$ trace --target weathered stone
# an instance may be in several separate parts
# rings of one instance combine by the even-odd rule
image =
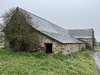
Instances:
[[[10,48],[10,45],[8,40],[5,40],[4,44],[4,48]]]
[[[59,53],[66,54],[74,53],[82,50],[86,48],[86,44],[82,43],[78,44],[78,43],[73,44],[75,43],[72,44],[68,43],[65,44],[58,42],[51,38],[43,34],[40,33],[42,32],[36,32],[37,35],[38,33],[39,40],[39,44],[38,51],[41,52],[46,52],[46,43],[51,43],[52,45],[52,53],[55,54]],[[6,39],[5,44],[5,48],[10,48],[10,45],[8,41]],[[36,49],[33,49],[34,52]],[[90,42],[91,44],[91,41]]]
[[[41,47],[39,51],[42,52],[46,52],[46,45],[44,44],[48,43],[52,43],[52,53],[55,54],[60,53],[64,54],[68,54],[80,51],[86,48],[86,44],[82,43],[84,44],[77,44],[79,43],[71,44],[63,44],[54,40],[54,39],[48,37],[38,32],[37,33],[40,39],[40,45],[42,48],[41,50]],[[43,51],[43,49],[44,49],[44,50]]]
[[[86,47],[93,50],[94,48],[93,43],[93,39],[91,38],[85,38],[81,39],[78,39],[86,43]]]

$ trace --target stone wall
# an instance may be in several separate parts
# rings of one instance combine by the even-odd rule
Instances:
[[[86,43],[86,47],[93,50],[94,49],[93,42],[92,38],[85,38],[87,39],[83,38],[85,39],[79,39],[82,41]]]
[[[60,53],[64,54],[68,54],[80,51],[86,48],[86,44],[63,44],[54,40],[55,39],[51,39],[51,38],[44,35],[40,33],[38,33],[38,35],[40,39],[40,44],[39,51],[42,52],[46,52],[46,48],[45,43],[52,43],[52,53],[55,54]],[[41,50],[41,48],[42,48],[42,49]]]
[[[82,50],[85,49],[86,45],[84,44],[59,44],[61,43],[55,45],[59,47],[55,47],[58,49],[53,51],[55,52],[53,53],[57,54],[56,53],[68,54],[77,52]]]
[[[59,42],[58,42],[51,38],[45,35],[40,32],[36,32],[36,34],[38,34],[39,41],[39,45],[38,50],[40,52],[46,52],[46,45],[44,44],[48,43],[52,43],[52,53],[55,54],[60,53],[64,54],[68,54],[80,51],[86,48],[86,44],[77,44],[79,43],[73,44],[63,44]],[[5,47],[7,48],[11,47],[10,46],[8,41],[5,41]],[[34,48],[33,50],[35,50]]]
[[[10,44],[8,40],[5,40],[4,45],[5,48],[10,48]]]

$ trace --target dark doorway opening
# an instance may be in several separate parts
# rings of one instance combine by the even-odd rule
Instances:
[[[46,45],[46,53],[52,53],[52,45],[53,44],[49,43],[44,44]]]

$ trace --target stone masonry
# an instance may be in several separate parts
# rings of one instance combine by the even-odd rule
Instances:
[[[86,43],[86,48],[94,50],[92,49],[94,49],[93,42],[92,38],[86,38],[84,39],[83,37],[82,39],[78,39]]]
[[[71,44],[67,43],[69,44],[64,44],[56,41],[53,39],[49,37],[44,35],[45,34],[41,34],[39,31],[38,34],[38,35],[40,39],[40,44],[39,51],[42,52],[46,52],[46,48],[45,43],[51,43],[52,45],[52,53],[55,54],[60,53],[64,54],[68,54],[80,51],[86,48],[86,44],[83,43],[83,44],[74,43],[76,44]]]

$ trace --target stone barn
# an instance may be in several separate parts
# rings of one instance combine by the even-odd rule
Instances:
[[[32,26],[33,29],[35,29],[37,34],[38,34],[39,38],[39,42],[38,45],[39,43],[38,51],[43,52],[56,54],[57,53],[67,54],[77,52],[82,50],[86,48],[86,44],[83,42],[77,39],[70,35],[70,33],[66,30],[46,20],[35,15],[30,13],[31,12],[27,12],[27,11],[20,8],[18,8],[20,12],[29,14],[32,18],[32,24],[29,26]],[[7,47],[6,44],[7,46],[9,42],[6,41],[5,43],[5,47]]]
[[[71,29],[73,30],[68,30],[71,36],[75,37],[75,38],[80,40],[81,41],[85,42],[86,43],[86,47],[93,50],[94,48],[95,39],[94,38],[94,30],[92,29]]]

